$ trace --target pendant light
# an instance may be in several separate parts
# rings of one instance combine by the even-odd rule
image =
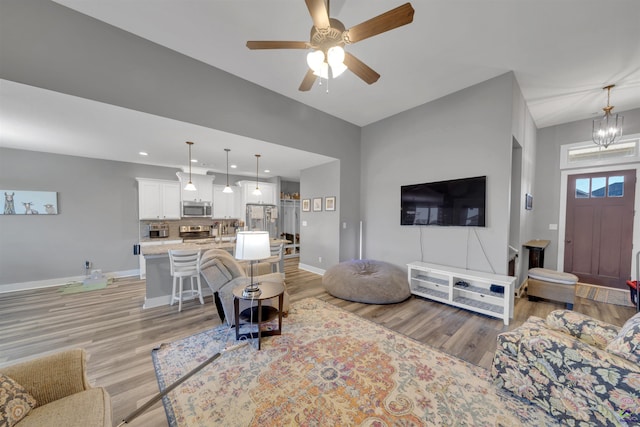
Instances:
[[[623,116],[615,115],[614,117],[611,113],[614,107],[610,105],[610,91],[616,85],[612,84],[604,87],[603,90],[607,90],[607,106],[603,108],[605,115],[599,119],[594,119],[592,129],[592,138],[594,143],[599,146],[606,148],[621,138],[623,129]]]
[[[188,141],[185,143],[188,145],[189,149],[189,181],[185,187],[184,186],[184,190],[189,191],[196,191],[196,187],[195,186],[192,182],[191,171],[191,162],[192,164],[191,157],[191,146],[195,143]]]
[[[256,187],[254,191],[252,193],[253,195],[258,196],[262,195],[262,193],[258,185],[258,178],[259,158],[261,157],[260,153],[255,155],[256,159]]]
[[[230,149],[226,148],[224,150],[226,153],[226,185],[224,189],[223,188],[223,193],[233,193],[233,189],[229,186],[229,153]]]

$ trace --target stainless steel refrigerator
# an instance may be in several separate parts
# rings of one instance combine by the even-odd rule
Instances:
[[[279,238],[278,221],[278,208],[276,205],[266,204],[246,204],[246,220],[245,224],[249,231],[268,231],[271,239]]]

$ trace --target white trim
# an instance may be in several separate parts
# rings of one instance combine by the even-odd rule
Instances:
[[[558,248],[557,261],[558,271],[564,271],[565,232],[566,228],[566,211],[567,189],[567,180],[569,175],[573,175],[589,173],[606,172],[618,169],[636,169],[636,177],[634,212],[640,211],[640,178],[640,163],[636,162],[633,164],[627,164],[623,163],[604,166],[576,169],[571,169],[561,170],[560,181],[560,191],[558,227]],[[637,270],[635,253],[640,249],[640,215],[634,215],[633,226],[631,271],[629,273],[633,279]]]
[[[310,272],[315,273],[323,276],[326,270],[315,267],[308,265],[300,263],[299,262],[298,267],[299,269]]]
[[[0,294],[4,293],[52,287],[62,286],[70,282],[80,282],[87,278],[87,276],[82,275],[80,276],[75,276],[27,282],[15,283],[0,285]],[[135,276],[139,276],[139,269],[130,270],[115,272],[105,273],[105,276],[109,278],[118,278]]]

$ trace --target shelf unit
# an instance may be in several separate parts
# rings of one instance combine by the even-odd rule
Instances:
[[[281,237],[291,241],[291,243],[284,245],[284,258],[298,257],[300,252],[300,199],[280,199],[280,211],[281,227],[282,233]]]
[[[509,320],[513,317],[514,297],[514,285],[516,278],[511,276],[507,276],[415,261],[408,264],[408,278],[412,294],[450,305],[497,318],[503,319],[505,325],[509,325]],[[493,284],[502,288],[504,292],[495,292],[491,290]],[[458,285],[459,282],[465,282],[467,286]]]

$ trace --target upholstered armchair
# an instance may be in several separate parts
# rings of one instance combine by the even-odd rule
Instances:
[[[499,334],[492,370],[492,375],[497,385],[535,403],[568,425],[583,426],[628,426],[640,424],[640,313],[628,320],[621,328],[570,310],[556,310],[549,314],[546,319],[532,316],[521,326],[512,331]]]
[[[86,375],[86,355],[84,349],[71,349],[8,366],[0,369],[0,377],[2,381],[0,393],[0,426],[10,426],[17,422],[19,427],[44,426],[112,427],[112,413],[111,400],[105,388],[91,386]],[[15,418],[16,414],[23,419]]]
[[[250,278],[244,265],[237,261],[229,252],[219,249],[210,249],[203,254],[201,260],[201,269],[202,275],[214,295],[214,301],[221,319],[231,326],[235,325],[233,289],[238,286],[249,284]],[[289,297],[284,280],[284,273],[272,273],[256,275],[254,270],[254,282],[274,282],[281,283],[285,286],[283,310],[286,314],[289,308]],[[277,306],[279,300],[276,298],[263,301],[262,306]],[[250,307],[252,301],[240,300],[240,312]],[[270,264],[266,263],[267,271],[271,269]]]

